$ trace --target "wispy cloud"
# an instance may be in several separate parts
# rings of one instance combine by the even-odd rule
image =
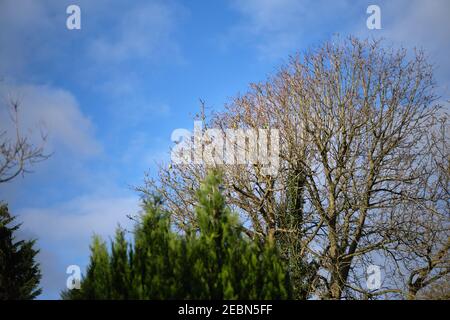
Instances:
[[[180,8],[174,5],[158,1],[144,2],[140,6],[135,6],[115,17],[116,21],[110,21],[111,32],[100,35],[91,41],[88,50],[89,55],[97,62],[107,63],[110,62],[121,62],[133,59],[143,59],[152,61],[158,58],[162,58],[167,55],[179,57],[179,47],[173,40],[173,36],[180,18]]]
[[[127,218],[127,214],[136,214],[140,208],[138,198],[133,196],[109,197],[104,197],[100,195],[85,195],[51,207],[39,208],[24,208],[18,212],[18,221],[23,222],[21,230],[22,238],[34,238],[38,240],[38,245],[41,249],[38,259],[41,265],[43,277],[42,282],[44,289],[44,297],[58,299],[60,290],[65,289],[67,276],[66,267],[73,264],[81,266],[83,273],[88,259],[89,244],[94,233],[100,235],[106,240],[114,236],[114,231],[118,224],[125,228],[132,229],[131,220]],[[55,246],[59,250],[54,250]]]
[[[114,231],[118,224],[128,227],[130,221],[126,216],[129,214],[135,214],[138,210],[139,201],[137,196],[119,197],[106,197],[99,195],[84,195],[54,206],[43,208],[24,208],[17,213],[21,221],[24,221],[24,230],[32,230],[38,237],[41,241],[51,243],[60,243],[65,241],[73,245],[80,242],[83,247],[90,241],[90,237],[95,233],[99,234],[105,237],[113,235]]]
[[[241,42],[247,43],[251,46],[256,47],[261,58],[283,57],[292,50],[296,50],[307,41],[312,38],[319,36],[324,32],[341,32],[347,29],[350,23],[345,18],[355,10],[355,6],[349,6],[350,1],[298,0],[249,0],[247,1],[232,1],[232,7],[240,16],[239,22],[228,31],[227,41],[234,44]]]
[[[415,47],[424,49],[429,57],[430,62],[434,63],[436,67],[435,71],[435,75],[441,84],[450,85],[450,61],[447,56],[450,51],[450,43],[449,39],[450,29],[450,21],[449,17],[450,7],[450,1],[444,0],[432,0],[426,1],[414,0],[385,1],[381,7],[382,15],[383,28],[379,34],[395,44],[402,44],[410,48]],[[447,87],[447,96],[449,92]]]
[[[42,2],[30,0],[23,0],[19,2],[12,0],[2,0],[0,4],[0,78],[8,76],[13,76],[15,77],[26,69],[31,60],[35,60],[41,56],[41,52],[48,48],[48,42],[43,41],[54,33],[55,16],[51,14],[50,6],[44,6]],[[25,50],[28,49],[32,48],[35,50]],[[39,46],[39,50],[35,49]]]
[[[63,147],[74,155],[85,156],[92,156],[100,153],[102,149],[101,144],[96,140],[94,132],[94,127],[90,119],[85,116],[80,109],[79,105],[74,96],[69,92],[65,90],[49,86],[39,85],[9,85],[5,84],[0,86],[0,104],[2,108],[1,112],[4,114],[10,100],[19,102],[20,112],[19,114],[21,123],[24,130],[34,130],[34,134],[38,134],[41,128],[49,137],[47,147],[53,150]],[[0,122],[4,128],[7,124],[7,118],[5,115]]]

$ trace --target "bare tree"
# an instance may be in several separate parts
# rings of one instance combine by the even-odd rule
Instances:
[[[36,163],[46,159],[50,156],[44,153],[44,145],[47,137],[41,133],[42,143],[39,145],[35,145],[30,141],[30,137],[23,134],[19,119],[19,105],[18,101],[11,100],[5,105],[11,122],[10,130],[3,128],[0,129],[0,183],[9,182],[21,174],[24,174],[30,171],[30,167]]]
[[[450,300],[450,277],[446,276],[446,277],[429,285],[417,295],[417,298],[423,300]]]
[[[350,298],[374,298],[388,294],[410,296],[448,271],[448,205],[448,194],[440,192],[439,201],[430,183],[438,173],[430,166],[434,153],[430,151],[430,130],[439,111],[434,92],[432,69],[421,52],[416,52],[411,56],[404,50],[387,49],[378,41],[365,41],[350,39],[326,44],[302,56],[293,57],[276,75],[264,83],[253,84],[246,94],[236,97],[223,113],[214,114],[206,126],[217,128],[276,128],[280,130],[281,148],[281,165],[276,175],[265,175],[259,165],[220,165],[224,172],[224,189],[229,203],[242,217],[250,237],[271,234],[275,235],[291,266],[302,268],[300,261],[306,262],[306,281],[297,285],[303,296],[316,296],[333,299]],[[158,180],[148,180],[143,192],[157,191],[164,197],[179,226],[196,223],[192,212],[195,190],[207,170],[206,166],[192,164],[160,168]],[[378,290],[369,290],[365,284],[365,270],[369,264],[384,264],[400,278],[387,279]],[[448,153],[446,153],[447,186],[443,179],[440,187],[448,189]],[[436,261],[423,267],[421,259]],[[435,213],[437,206],[441,211],[439,217]],[[409,275],[411,280],[408,285],[404,281]],[[425,258],[422,252],[427,252],[431,257]],[[418,221],[424,222],[419,228]]]
[[[450,195],[449,191],[450,179],[450,150],[448,130],[448,114],[438,117],[429,129],[427,142],[428,150],[428,155],[424,160],[428,161],[423,166],[429,171],[422,176],[422,180],[419,186],[418,195],[422,201],[415,201],[410,207],[412,218],[411,229],[403,235],[400,247],[402,254],[402,263],[407,271],[406,284],[406,298],[414,299],[426,296],[427,291],[433,290],[428,288],[438,287],[442,289],[449,288],[445,284],[450,273],[450,259],[449,255],[450,243],[450,227],[449,223],[450,207]],[[425,291],[425,295],[421,295],[420,291]],[[442,295],[449,295],[450,291]]]

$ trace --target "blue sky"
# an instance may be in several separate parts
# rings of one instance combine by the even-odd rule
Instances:
[[[262,81],[279,67],[290,55],[330,39],[336,34],[381,37],[396,45],[424,47],[435,66],[442,96],[448,96],[450,65],[448,61],[450,25],[448,17],[450,2],[446,0],[342,1],[304,0],[193,1],[57,0],[0,0],[0,99],[13,95],[21,101],[22,123],[33,137],[42,127],[48,134],[47,151],[52,154],[50,159],[35,166],[32,173],[0,186],[0,199],[8,202],[12,213],[18,215],[23,224],[21,237],[37,237],[43,274],[41,298],[57,299],[66,282],[66,266],[76,264],[84,268],[88,260],[90,238],[94,231],[108,238],[118,224],[129,225],[125,214],[135,213],[139,208],[138,196],[129,186],[141,185],[145,171],[154,175],[157,163],[169,160],[170,134],[176,128],[192,128],[194,114],[198,111],[199,99],[203,99],[211,110],[219,110],[235,95],[246,90],[250,82]],[[66,25],[66,7],[76,3],[81,9],[81,30],[67,30]],[[375,3],[381,7],[382,30],[367,30],[367,6]],[[5,125],[5,118],[0,118],[0,125]]]

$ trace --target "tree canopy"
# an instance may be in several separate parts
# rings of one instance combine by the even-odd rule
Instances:
[[[286,258],[292,279],[298,269],[305,275],[294,281],[295,297],[318,297],[326,299],[392,297],[416,298],[418,292],[434,282],[444,278],[450,271],[448,255],[450,246],[449,227],[449,159],[448,114],[437,101],[433,71],[423,52],[392,48],[378,40],[364,40],[351,37],[347,39],[338,38],[291,58],[279,71],[263,82],[251,84],[249,90],[231,100],[223,112],[213,114],[209,119],[201,114],[205,129],[216,128],[226,133],[230,127],[256,131],[260,128],[278,129],[280,138],[279,167],[275,174],[267,175],[259,163],[251,163],[228,166],[218,163],[214,166],[223,168],[223,189],[230,207],[248,222],[244,230],[252,239],[264,238],[272,234],[282,255]],[[197,187],[209,168],[191,161],[168,168],[161,166],[158,178],[148,180],[139,190],[146,194],[156,191],[162,195],[167,210],[173,213],[175,223],[181,228],[199,223],[197,216],[191,214]],[[381,266],[386,276],[379,289],[373,290],[366,287],[367,269],[374,264]],[[245,143],[246,152],[251,152],[255,141]]]

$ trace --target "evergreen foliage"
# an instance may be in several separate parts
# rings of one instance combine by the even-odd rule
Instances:
[[[195,210],[198,220],[198,228],[191,227],[188,232],[180,233],[173,230],[170,221],[170,214],[162,209],[160,200],[156,196],[143,202],[144,213],[135,228],[133,241],[128,242],[124,230],[118,229],[109,252],[104,241],[96,236],[92,242],[90,263],[81,284],[81,289],[63,292],[62,297],[66,299],[278,299],[289,298],[291,292],[285,270],[277,251],[274,240],[270,238],[263,243],[255,242],[246,236],[237,216],[228,209],[219,190],[220,182],[220,174],[213,172],[206,179],[198,192],[198,203]]]
[[[0,203],[0,300],[26,300],[33,299],[41,293],[39,286],[41,275],[38,262],[36,263],[35,258],[39,251],[34,249],[35,240],[27,241],[22,240],[14,242],[15,238],[14,233],[20,228],[20,224],[13,226],[10,224],[16,219],[10,215],[7,205]]]

